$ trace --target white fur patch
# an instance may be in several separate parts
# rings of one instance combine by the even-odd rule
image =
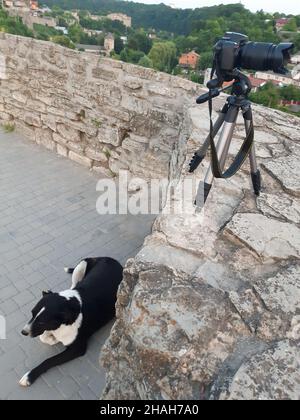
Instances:
[[[30,372],[27,372],[21,379],[19,382],[19,384],[23,387],[27,387],[31,386],[31,384],[28,378],[29,378],[29,376]]]
[[[52,346],[58,343],[58,342],[52,333],[48,331],[45,331],[39,338],[42,343],[47,344],[51,346]]]
[[[85,261],[81,261],[76,267],[74,270],[72,277],[72,287],[70,288],[74,289],[77,285],[79,283],[84,279],[86,272],[87,266],[87,262]]]
[[[82,301],[80,295],[77,291],[70,289],[68,290],[66,290],[59,293],[59,296],[66,298],[68,300],[75,298],[79,301],[81,307],[82,305]]]
[[[32,321],[30,324],[25,325],[25,328],[24,326],[23,331],[27,332],[30,336],[31,334],[32,326],[39,316],[44,312],[46,308],[44,307],[43,307]]]
[[[77,337],[79,328],[81,327],[83,317],[81,312],[75,321],[72,325],[68,325],[62,324],[57,330],[49,332],[54,338],[57,342],[61,342],[63,345],[68,346],[74,342]],[[67,290],[59,293],[59,295],[69,300],[75,297],[79,302],[82,307],[82,301],[80,295],[77,291],[73,290]]]
[[[61,342],[63,345],[68,346],[73,343],[76,339],[78,334],[78,331],[81,326],[83,318],[82,313],[80,313],[75,322],[71,325],[62,325],[56,330],[51,332],[51,333],[57,341],[57,342]]]

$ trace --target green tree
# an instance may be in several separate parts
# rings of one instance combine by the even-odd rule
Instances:
[[[61,45],[68,48],[74,49],[75,47],[72,41],[67,36],[63,35],[59,35],[52,37],[52,39],[51,39],[53,42]]]
[[[169,42],[158,42],[154,44],[148,56],[151,60],[154,68],[160,71],[164,71],[170,73],[171,73],[174,68],[178,63],[176,46],[173,42],[167,41]]]
[[[190,75],[190,80],[194,82],[194,83],[203,84],[204,82],[204,76],[202,75],[197,74],[196,72],[192,72]]]
[[[142,51],[138,51],[132,50],[128,48],[126,48],[122,50],[120,54],[120,58],[122,61],[131,63],[136,64],[139,62],[142,57],[144,57],[144,53]]]
[[[278,105],[280,100],[280,95],[279,88],[275,86],[272,82],[268,82],[261,88],[256,92],[250,95],[250,99],[254,102],[265,106],[273,108],[277,108]]]
[[[300,34],[299,34],[295,36],[293,40],[295,46],[294,50],[295,48],[295,52],[300,51]]]
[[[77,44],[81,42],[84,35],[85,34],[80,25],[76,24],[69,26],[69,38],[76,44],[77,42]]]
[[[295,18],[291,18],[289,23],[286,24],[283,29],[285,31],[297,32],[297,22]]]
[[[115,39],[115,44],[114,51],[118,54],[120,54],[123,49],[124,49],[124,45],[123,40],[119,37],[117,36]]]
[[[293,85],[288,85],[290,86],[285,86],[280,89],[280,97],[285,100],[293,100],[300,101],[300,89]]]
[[[153,64],[150,58],[145,55],[139,60],[138,65],[143,66],[141,67],[152,68],[153,66]]]
[[[201,54],[200,53],[200,58],[198,64],[199,71],[200,70],[206,70],[207,68],[211,68],[213,64],[213,52],[211,51],[209,52],[205,52]]]
[[[128,48],[135,50],[142,51],[146,54],[148,54],[152,47],[152,41],[144,31],[141,30],[136,32],[129,36],[128,43]]]

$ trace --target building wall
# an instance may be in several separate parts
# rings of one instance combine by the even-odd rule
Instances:
[[[189,54],[184,54],[180,57],[179,62],[179,64],[184,66],[188,66],[192,68],[196,68],[197,64],[199,60],[199,56],[197,54],[191,53],[187,53]]]
[[[104,44],[104,46],[105,50],[109,53],[114,50],[115,46],[115,42],[114,37],[105,37]]]
[[[108,18],[112,20],[116,20],[120,21],[127,27],[131,27],[132,25],[132,18],[124,14],[117,13],[113,13],[108,15],[107,14],[107,19]]]
[[[79,162],[96,171],[112,174],[121,169],[129,169],[133,174],[149,177],[154,173],[158,176],[168,176],[173,153],[180,138],[186,104],[194,104],[194,99],[199,92],[199,86],[191,82],[149,69],[64,48],[52,43],[0,33],[0,51],[6,67],[6,77],[0,80],[0,121],[13,123],[25,136],[50,149]]]
[[[255,77],[259,79],[268,80],[273,80],[288,85],[293,85],[299,87],[300,87],[300,81],[295,80],[291,78],[283,76],[283,75],[273,73],[257,72],[256,71]]]

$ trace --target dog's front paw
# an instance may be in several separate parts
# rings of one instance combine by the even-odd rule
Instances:
[[[32,383],[30,379],[30,373],[32,372],[27,372],[21,379],[19,382],[19,384],[23,387],[29,387],[33,384]]]
[[[56,345],[58,342],[52,334],[48,332],[45,332],[44,334],[39,337],[41,342],[45,344],[47,344],[51,346]]]

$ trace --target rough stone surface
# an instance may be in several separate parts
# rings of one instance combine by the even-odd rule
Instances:
[[[286,400],[288,399],[299,400],[300,396],[300,383],[299,379],[300,359],[300,351],[298,346],[287,341],[283,341],[278,343],[275,347],[253,357],[249,361],[245,361],[233,378],[226,391],[221,393],[220,399],[233,400],[245,399],[250,400]],[[259,384],[256,378],[260,378]]]
[[[133,174],[149,179],[155,170],[157,177],[167,177],[173,150],[181,134],[181,122],[183,118],[185,105],[193,103],[199,87],[191,82],[174,77],[171,84],[169,75],[85,53],[69,50],[54,44],[2,33],[0,33],[0,52],[5,62],[5,78],[0,79],[0,122],[11,121],[22,134],[54,151],[59,143],[58,153],[74,158],[83,165],[98,168],[100,163],[106,174],[113,174],[124,168]],[[112,154],[118,157],[108,159],[104,151],[108,145]],[[36,132],[42,129],[48,129],[46,139]],[[86,158],[91,159],[89,165]],[[74,153],[83,158],[77,158]]]
[[[191,203],[183,214],[169,214],[165,211],[155,222],[153,232],[136,258],[128,262],[123,283],[119,293],[117,321],[102,352],[101,360],[108,373],[106,388],[101,398],[132,399],[246,399],[300,399],[299,369],[300,307],[299,273],[300,241],[299,201],[297,196],[299,165],[293,158],[297,155],[300,132],[299,119],[255,106],[254,112],[260,151],[258,161],[262,163],[263,193],[257,200],[250,188],[249,170],[247,165],[230,181],[216,181],[203,212],[196,212]],[[208,129],[207,110],[193,107],[186,111],[185,118],[188,123],[188,142],[180,141],[174,151],[171,166],[171,176],[187,180],[187,165],[200,139],[204,139]],[[279,159],[290,177],[288,189],[280,179],[280,170],[275,172]],[[176,191],[166,204],[167,209],[183,203]],[[194,177],[197,182],[203,179],[209,162],[205,160]],[[242,133],[243,120],[239,119],[238,133]],[[216,102],[217,106],[222,103],[221,99]]]
[[[285,194],[281,194],[279,200],[277,194],[261,194],[257,201],[257,205],[259,210],[265,215],[271,217],[277,218],[286,221],[298,224],[300,223],[300,200],[291,196]]]
[[[267,259],[286,259],[294,257],[300,257],[300,229],[296,226],[290,223],[286,223],[258,214],[244,213],[235,215],[225,229],[225,234],[229,235],[246,244],[261,257]]]
[[[299,195],[300,195],[299,170],[299,157],[292,155],[287,159],[284,157],[273,160],[264,164],[266,169],[278,179],[283,186],[286,191]]]

